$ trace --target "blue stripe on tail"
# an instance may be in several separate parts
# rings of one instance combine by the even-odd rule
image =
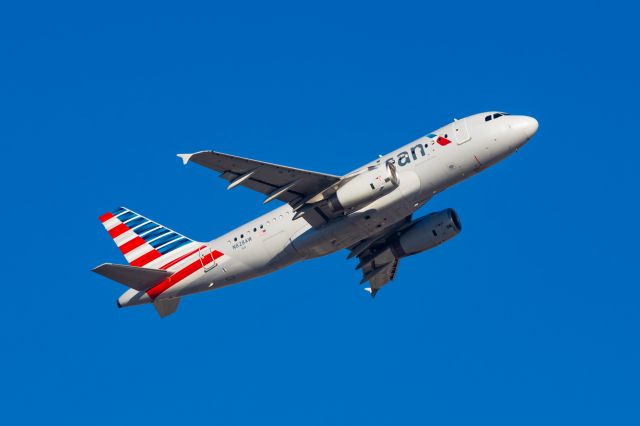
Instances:
[[[147,221],[147,219],[142,217],[138,217],[136,218],[131,220],[127,222],[126,221],[127,228],[128,226],[131,230],[132,229],[141,224]]]
[[[141,236],[144,240],[148,242],[152,239],[169,232],[169,230],[163,227],[154,230],[146,234]]]
[[[129,211],[128,211],[118,216],[118,219],[122,222],[124,222],[136,216],[136,214]]]
[[[184,237],[157,249],[162,255],[166,254],[187,244],[191,242],[188,238]]]
[[[140,235],[146,232],[159,226],[159,225],[153,222],[149,222],[149,223],[142,225],[135,229],[134,228],[134,232]]]
[[[161,237],[149,243],[150,244],[155,248],[157,248],[164,244],[174,240],[180,237],[180,235],[174,232],[171,232],[171,233]]]

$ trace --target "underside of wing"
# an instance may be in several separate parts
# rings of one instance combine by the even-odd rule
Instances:
[[[298,207],[341,180],[340,176],[321,173],[269,163],[231,155],[212,151],[202,151],[191,154],[178,154],[185,164],[193,162],[220,173],[220,177],[228,181],[228,189],[242,186],[261,193],[266,196],[264,204],[276,199],[288,203],[294,208]],[[311,210],[311,214],[306,218],[314,226],[319,226],[329,220],[327,212]]]
[[[360,283],[369,282],[370,286],[367,290],[374,297],[380,288],[386,285],[395,278],[399,261],[399,257],[394,253],[391,247],[391,243],[396,235],[408,227],[412,223],[411,216],[407,216],[404,220],[389,228],[381,234],[372,237],[361,241],[350,248],[350,253],[348,258],[357,257],[359,262],[355,269],[362,269],[363,278]]]
[[[387,248],[375,256],[362,266],[363,277],[361,283],[369,282],[370,284],[369,291],[374,298],[379,289],[395,278],[396,273],[399,260],[391,251],[391,249]]]

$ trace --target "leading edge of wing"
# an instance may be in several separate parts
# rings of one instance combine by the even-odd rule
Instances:
[[[308,170],[294,167],[286,166],[248,158],[224,153],[211,150],[204,150],[193,153],[176,154],[178,157],[182,159],[184,165],[187,165],[191,161],[192,157],[202,154],[213,154],[223,156],[232,159],[255,163],[259,163],[265,166],[269,167],[282,168],[298,172],[316,175],[335,179],[337,181],[343,178],[341,176]],[[195,159],[193,161],[199,164],[202,164]]]

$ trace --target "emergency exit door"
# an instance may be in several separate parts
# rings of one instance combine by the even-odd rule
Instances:
[[[216,267],[217,263],[215,261],[211,247],[207,246],[199,249],[199,255],[202,266],[204,271],[206,272]]]

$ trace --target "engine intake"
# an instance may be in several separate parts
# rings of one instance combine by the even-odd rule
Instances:
[[[335,194],[328,199],[328,206],[334,212],[339,212],[354,209],[370,203],[394,190],[399,184],[399,180],[397,176],[395,165],[391,163],[387,163],[383,166],[379,166],[369,170],[357,176],[338,189]]]
[[[391,244],[391,248],[395,256],[400,257],[405,257],[425,251],[435,247],[447,241],[457,235],[461,230],[461,223],[456,211],[450,208],[439,212],[435,212],[416,220],[412,226],[400,234],[400,236]]]

